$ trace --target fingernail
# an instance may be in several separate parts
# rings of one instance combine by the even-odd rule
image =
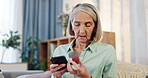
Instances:
[[[65,66],[65,64],[61,64],[60,66]]]
[[[72,58],[69,58],[68,60],[69,62],[72,61]]]
[[[72,67],[75,71],[77,69],[72,65]]]

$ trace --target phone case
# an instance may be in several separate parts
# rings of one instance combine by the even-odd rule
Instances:
[[[66,60],[65,56],[58,56],[56,57],[51,57],[51,59],[50,59],[53,64],[67,64],[67,60]]]
[[[59,71],[67,67],[67,61],[65,57],[66,56],[60,56],[56,57],[51,57],[50,59],[53,64],[66,64],[66,66],[62,68],[57,70],[58,71]]]

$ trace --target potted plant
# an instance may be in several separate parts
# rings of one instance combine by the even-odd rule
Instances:
[[[2,39],[2,44],[1,44],[4,49],[2,55],[0,63],[1,62],[2,63],[4,55],[6,51],[6,49],[9,49],[10,47],[19,51],[21,51],[20,46],[20,34],[19,36],[18,31],[13,31],[9,30],[11,31],[7,34],[2,35],[4,36],[4,39]]]
[[[40,66],[37,51],[38,53],[39,48],[39,44],[40,40],[39,38],[29,37],[26,41],[26,45],[23,49],[21,56],[22,60],[22,62],[28,62],[28,69],[31,70],[36,70],[40,68]]]
[[[63,35],[66,36],[66,31],[68,23],[69,15],[69,14],[62,12],[58,17],[58,19],[61,21],[57,23],[60,24],[63,28]]]

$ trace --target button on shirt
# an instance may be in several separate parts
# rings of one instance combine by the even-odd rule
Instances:
[[[117,78],[117,71],[116,56],[114,47],[112,45],[106,44],[99,42],[92,42],[86,49],[82,51],[79,58],[80,58],[80,59],[86,67],[88,71],[92,76],[92,78]],[[61,45],[56,48],[54,53],[53,56],[62,56],[62,55],[66,57],[67,61],[69,58],[69,53],[74,51],[72,47],[74,42],[73,40],[71,43],[65,45]],[[76,76],[75,76],[72,74],[68,72],[67,72],[61,77],[64,78],[80,78]]]

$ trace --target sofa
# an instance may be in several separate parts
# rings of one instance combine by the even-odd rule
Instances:
[[[1,71],[0,76],[0,78],[3,78],[4,75],[4,78],[17,78],[18,76],[29,75],[37,74],[45,72],[40,70],[34,70],[36,71],[32,70],[26,71],[22,71],[18,70],[20,71]]]
[[[117,71],[118,78],[148,78],[148,65],[144,65],[136,64],[127,63],[119,61],[118,62],[118,71],[117,69],[118,73]],[[42,72],[44,71],[2,71],[3,74],[5,78],[17,78],[15,77],[20,78],[47,78],[51,77],[50,71]],[[1,78],[1,75],[0,77]]]

